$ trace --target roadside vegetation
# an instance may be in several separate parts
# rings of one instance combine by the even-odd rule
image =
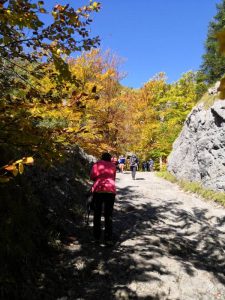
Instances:
[[[160,172],[156,172],[157,176],[158,176],[171,182],[174,183],[178,184],[184,191],[194,193],[198,195],[207,200],[211,200],[221,204],[221,205],[225,206],[225,193],[223,192],[217,192],[213,190],[203,187],[201,183],[197,182],[190,182],[183,180],[178,179],[173,175],[167,171],[162,171]]]

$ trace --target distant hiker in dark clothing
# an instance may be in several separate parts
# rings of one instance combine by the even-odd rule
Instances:
[[[135,180],[136,173],[138,165],[138,160],[136,156],[137,155],[132,155],[130,158],[130,169],[132,173],[131,172],[132,176],[132,179]]]
[[[145,161],[143,162],[142,163],[142,169],[143,171],[147,171],[147,162]]]
[[[94,182],[92,189],[94,205],[94,226],[93,231],[95,240],[99,242],[101,235],[101,217],[102,207],[104,203],[105,234],[105,241],[106,245],[112,245],[112,217],[116,191],[115,182],[116,172],[116,168],[115,164],[111,162],[111,155],[108,153],[104,153],[101,158],[101,160],[95,163],[92,168],[91,172],[90,177]]]
[[[148,163],[149,163],[149,169],[150,173],[152,170],[153,172],[154,162],[151,158]]]

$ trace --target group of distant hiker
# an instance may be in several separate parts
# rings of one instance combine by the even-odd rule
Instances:
[[[144,161],[142,163],[142,170],[146,172],[147,171],[153,172],[151,171],[153,171],[154,163],[153,159],[148,159],[150,160]]]
[[[126,161],[126,157],[125,159],[124,155],[120,155],[118,160],[116,155],[113,155],[112,159],[111,160],[115,165],[116,166],[116,170],[117,170],[122,173],[124,172],[125,165]]]
[[[136,170],[140,170],[140,162],[138,158],[134,153],[126,158],[125,157],[124,155],[120,155],[118,159],[116,155],[113,155],[111,161],[115,164],[116,168],[117,171],[122,173],[126,170],[134,171],[134,166]],[[152,172],[154,167],[154,163],[153,159],[150,158],[149,160],[143,161],[141,165],[142,167],[142,171],[148,171]],[[133,179],[133,176],[132,177]]]
[[[93,196],[92,201],[94,213],[93,224],[93,232],[94,238],[96,243],[100,243],[101,235],[101,219],[102,207],[104,207],[104,215],[105,225],[104,238],[106,246],[113,246],[112,233],[112,220],[113,208],[115,200],[116,190],[115,182],[117,170],[122,173],[123,173],[126,165],[129,164],[130,169],[133,181],[134,179],[135,181],[136,173],[139,167],[139,160],[135,154],[130,155],[126,160],[125,155],[120,155],[118,160],[116,155],[112,156],[108,153],[103,153],[100,160],[95,163],[92,167],[90,175],[90,179],[94,182],[91,189],[91,192]],[[142,171],[152,171],[154,163],[152,159],[149,160],[142,163]]]

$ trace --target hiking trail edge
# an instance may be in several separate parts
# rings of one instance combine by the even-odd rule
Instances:
[[[110,248],[97,245],[91,242],[92,227],[83,225],[75,229],[75,240],[66,246],[60,262],[56,268],[58,276],[58,299],[68,300],[77,299],[155,299],[200,300],[225,299],[225,209],[215,203],[203,200],[199,197],[193,194],[183,192],[178,186],[158,177],[152,172],[137,172],[136,180],[132,180],[130,172],[117,174],[117,197],[114,214],[114,231],[116,244]]]

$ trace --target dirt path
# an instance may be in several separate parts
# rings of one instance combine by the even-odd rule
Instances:
[[[203,201],[198,197],[183,192],[175,185],[157,177],[152,173],[138,173],[135,181],[131,179],[131,174],[118,174],[117,182],[118,190],[118,199],[115,207],[114,222],[114,229],[117,242],[114,247],[108,248],[91,243],[91,229],[83,226],[77,229],[78,238],[67,246],[58,265],[58,277],[53,281],[58,283],[59,290],[57,299],[65,300],[74,299],[172,299],[183,300],[190,299],[194,300],[201,299],[225,299],[225,210],[217,205],[212,203]],[[90,233],[87,237],[87,229]]]

